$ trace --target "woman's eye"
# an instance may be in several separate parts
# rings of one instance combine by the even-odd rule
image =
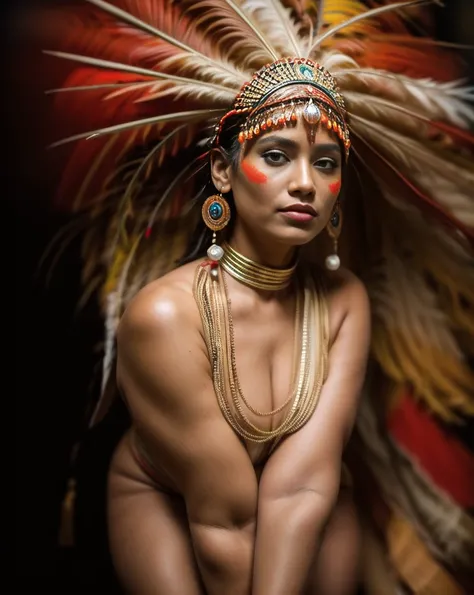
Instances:
[[[284,163],[288,160],[285,154],[279,151],[269,151],[263,155],[264,160],[269,164],[272,165],[279,165]]]
[[[338,164],[337,163],[334,159],[327,158],[323,158],[318,160],[315,164],[315,166],[319,169],[327,170],[331,170],[331,171],[337,168]]]

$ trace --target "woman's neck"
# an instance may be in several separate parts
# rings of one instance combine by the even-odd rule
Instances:
[[[269,244],[268,242],[260,241],[256,238],[245,232],[240,226],[236,226],[233,233],[228,242],[232,248],[241,254],[257,263],[268,267],[279,268],[288,268],[294,261],[296,249],[297,248],[276,243]]]

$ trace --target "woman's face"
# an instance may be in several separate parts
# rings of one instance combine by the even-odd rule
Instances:
[[[238,215],[237,225],[244,224],[247,229],[258,234],[260,239],[266,238],[289,245],[301,245],[307,243],[323,230],[327,224],[340,191],[342,156],[337,138],[322,125],[312,139],[308,125],[299,120],[296,125],[263,134],[247,145],[246,150],[237,169],[227,169]]]

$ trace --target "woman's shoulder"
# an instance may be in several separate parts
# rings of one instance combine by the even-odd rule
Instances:
[[[306,270],[309,272],[318,286],[323,287],[329,301],[337,303],[341,305],[350,306],[354,301],[358,302],[367,300],[367,291],[363,282],[353,272],[346,268],[342,267],[335,271],[329,271],[322,267],[310,263]]]
[[[148,335],[157,333],[161,335],[170,332],[181,332],[186,329],[198,328],[199,316],[193,297],[193,280],[198,260],[179,267],[145,286],[135,295],[127,306],[121,318],[117,334],[118,342],[139,336],[144,332]]]
[[[351,271],[341,267],[337,272],[328,274],[329,282],[329,311],[332,312],[335,324],[332,325],[335,330],[334,340],[342,329],[345,323],[352,324],[350,321],[357,321],[359,328],[370,329],[370,304],[367,290],[363,282]]]
[[[330,334],[330,344],[334,342],[345,321],[350,317],[357,317],[364,321],[364,325],[370,326],[370,309],[369,300],[366,288],[364,284],[353,272],[348,269],[342,267],[336,271],[327,271],[323,269],[314,270],[313,274],[318,277],[325,289],[326,298],[328,303]]]
[[[346,268],[342,267],[335,271],[329,271],[325,273],[325,279],[329,294],[344,302],[348,306],[354,303],[354,299],[356,302],[367,300],[367,291],[365,286],[361,280],[353,272]]]

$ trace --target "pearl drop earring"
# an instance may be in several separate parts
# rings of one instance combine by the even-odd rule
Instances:
[[[339,269],[340,265],[340,259],[338,253],[338,240],[341,232],[342,224],[342,213],[339,200],[338,200],[335,205],[329,222],[326,228],[329,235],[333,241],[334,250],[333,254],[328,255],[325,261],[325,265],[328,270],[335,271]]]

